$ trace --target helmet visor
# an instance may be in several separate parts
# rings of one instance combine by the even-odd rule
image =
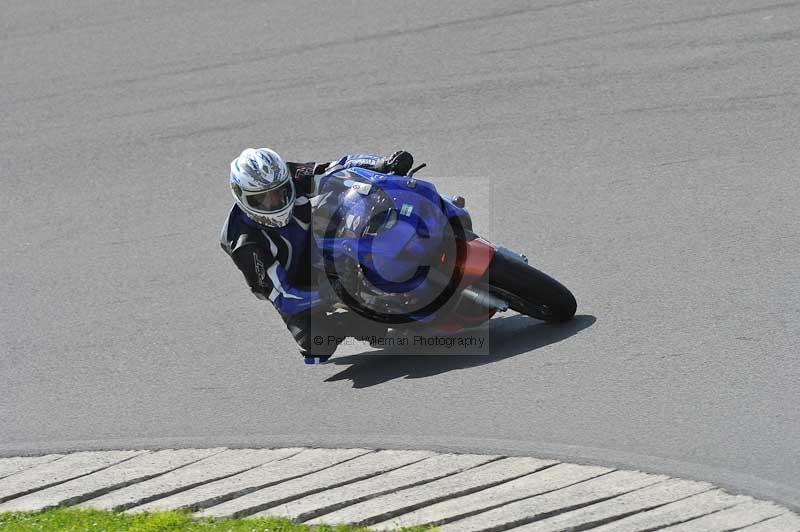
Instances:
[[[278,211],[284,208],[292,201],[293,191],[291,186],[291,182],[287,181],[277,187],[264,192],[254,193],[244,195],[243,199],[247,205],[256,211],[267,213]]]

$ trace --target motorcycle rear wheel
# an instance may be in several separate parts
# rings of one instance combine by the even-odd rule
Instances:
[[[512,310],[547,322],[562,322],[570,320],[576,312],[577,303],[572,293],[564,286],[556,280],[526,263],[522,257],[504,248],[498,248],[489,267],[489,278],[490,292],[507,303]]]

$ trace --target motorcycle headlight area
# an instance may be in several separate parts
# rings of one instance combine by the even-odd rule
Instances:
[[[396,209],[390,208],[373,214],[363,232],[363,236],[374,236],[383,231],[389,230],[395,226],[398,220],[398,213]]]

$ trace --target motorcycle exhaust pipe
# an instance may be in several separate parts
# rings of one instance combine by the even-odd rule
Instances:
[[[503,300],[498,298],[487,292],[470,287],[468,287],[462,291],[463,296],[475,303],[486,308],[494,310],[498,312],[504,312],[508,310],[508,304]]]

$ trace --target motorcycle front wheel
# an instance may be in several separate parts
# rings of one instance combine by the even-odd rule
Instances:
[[[548,322],[562,322],[570,320],[575,314],[577,305],[573,294],[564,286],[556,280],[526,263],[522,257],[511,251],[504,248],[498,248],[489,267],[489,275],[488,279],[490,292],[507,303],[511,309],[519,313]]]

